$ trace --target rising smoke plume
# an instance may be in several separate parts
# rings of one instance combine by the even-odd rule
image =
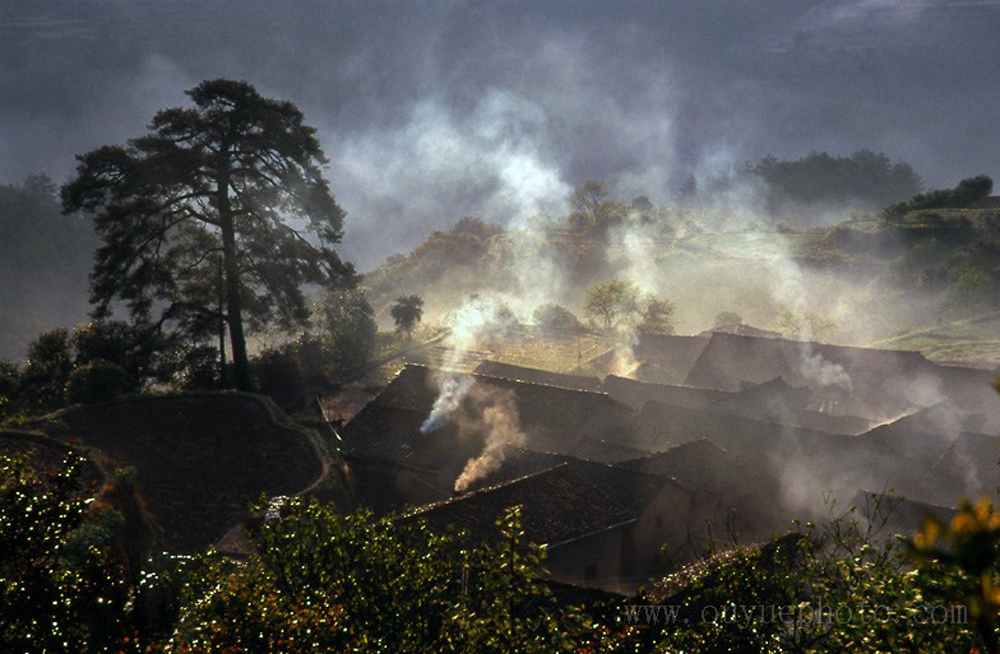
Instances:
[[[507,392],[499,394],[492,394],[488,403],[482,409],[482,419],[477,429],[486,430],[484,449],[477,457],[470,459],[455,482],[454,489],[462,493],[474,483],[498,469],[502,464],[508,447],[526,445],[527,437],[521,428],[518,411],[513,393]]]
[[[446,424],[450,414],[457,409],[468,394],[474,382],[472,376],[442,372],[441,377],[439,394],[434,403],[430,414],[420,426],[420,433],[425,434],[433,432]]]

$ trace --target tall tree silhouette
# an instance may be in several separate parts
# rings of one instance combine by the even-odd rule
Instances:
[[[246,81],[208,80],[187,92],[195,106],[165,109],[154,116],[147,135],[129,141],[127,146],[106,146],[81,156],[75,178],[62,188],[63,211],[90,213],[104,245],[97,250],[90,288],[95,317],[105,317],[120,300],[136,321],[166,327],[201,341],[217,328],[220,312],[227,324],[232,347],[234,380],[238,389],[250,388],[245,329],[272,324],[287,327],[306,324],[309,313],[300,287],[307,282],[340,288],[356,283],[353,267],[341,261],[331,246],[341,239],[344,216],[320,171],[327,161],[312,128],[303,124],[303,114],[292,103],[264,98]]]
[[[396,298],[390,313],[395,322],[397,328],[403,331],[407,334],[407,338],[411,338],[413,330],[422,319],[423,315],[423,299],[414,294],[407,296],[400,296]]]

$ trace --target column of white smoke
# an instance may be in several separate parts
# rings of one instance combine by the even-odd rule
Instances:
[[[470,485],[499,468],[504,460],[506,448],[510,446],[520,446],[526,443],[527,437],[521,429],[518,410],[512,393],[505,393],[494,399],[492,404],[482,410],[482,428],[486,429],[485,445],[480,455],[469,460],[454,485],[455,490],[461,492],[466,490]]]
[[[503,304],[495,300],[483,300],[478,298],[468,302],[448,316],[446,320],[451,329],[445,340],[447,350],[443,368],[438,377],[439,393],[428,417],[421,426],[421,432],[427,434],[443,426],[451,413],[459,407],[472,388],[474,380],[470,375],[456,371],[462,364],[464,356],[484,339],[500,335],[516,321]]]
[[[473,378],[468,375],[442,372],[439,393],[426,420],[421,425],[420,430],[421,434],[427,434],[436,430],[446,423],[450,414],[459,407],[473,385]]]

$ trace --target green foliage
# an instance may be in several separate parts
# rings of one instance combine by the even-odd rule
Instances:
[[[372,359],[376,351],[378,330],[373,309],[362,289],[329,292],[321,309],[323,318],[325,336],[329,339],[329,350],[332,366],[336,371],[351,372],[363,369]]]
[[[75,368],[69,377],[66,387],[66,399],[70,404],[81,403],[85,404],[109,401],[131,390],[127,372],[119,365],[100,359],[93,359],[82,366]]]
[[[73,368],[74,360],[69,331],[63,327],[42,333],[29,346],[27,353],[27,363],[20,378],[21,393],[28,408],[32,411],[47,411],[60,407],[63,401],[66,385]]]
[[[365,275],[364,283],[373,304],[379,311],[392,304],[394,298],[417,291],[424,296],[437,298],[464,297],[472,293],[481,292],[490,281],[484,270],[495,259],[505,233],[504,228],[473,217],[461,218],[451,229],[436,231],[409,253],[392,255],[374,270]]]
[[[582,325],[577,316],[563,306],[551,303],[547,303],[538,306],[533,313],[533,319],[536,324],[545,328],[566,329],[580,329]]]
[[[985,174],[961,180],[957,186],[951,189],[936,190],[916,195],[908,201],[890,205],[881,210],[884,216],[895,219],[911,211],[945,208],[966,208],[971,206],[976,202],[990,195],[993,187],[993,180]]]
[[[967,607],[987,652],[1000,653],[1000,636],[998,632],[1000,609],[1000,511],[996,510],[991,499],[986,496],[976,503],[965,501],[958,512],[948,524],[932,516],[927,517],[921,531],[906,543],[908,550],[921,569],[923,580],[936,595],[946,600],[961,602]]]
[[[185,369],[186,345],[168,340],[157,330],[148,330],[120,321],[90,321],[76,326],[72,331],[61,328],[42,333],[28,346],[26,366],[22,372],[13,364],[0,362],[0,394],[8,397],[10,404],[27,412],[51,411],[67,402],[93,402],[107,400],[121,394],[140,390],[152,380],[167,381]]]
[[[412,294],[407,296],[400,296],[396,298],[391,310],[391,315],[398,329],[406,333],[408,338],[412,337],[413,331],[422,319],[424,301],[419,295]]]
[[[996,284],[993,278],[981,268],[971,263],[967,263],[951,271],[947,287],[942,296],[941,301],[944,308],[951,311],[959,311],[966,314],[971,314],[988,306],[996,300]]]
[[[908,163],[892,163],[886,155],[868,150],[861,150],[845,157],[833,156],[824,152],[812,152],[800,159],[792,161],[780,160],[770,155],[752,166],[747,166],[746,172],[765,181],[769,189],[768,207],[771,212],[777,214],[787,213],[804,204],[839,205],[851,201],[861,208],[874,209],[920,193],[922,181]]]
[[[671,300],[650,295],[643,295],[634,283],[616,278],[590,287],[585,291],[584,302],[584,313],[595,327],[606,334],[613,334],[626,339],[631,339],[636,331],[657,334],[670,334],[674,333],[673,316],[676,307]]]
[[[577,232],[586,234],[603,235],[614,225],[620,224],[626,220],[629,209],[622,203],[615,200],[609,199],[610,193],[606,185],[598,181],[589,181],[576,189],[571,200],[572,211],[567,220],[571,229]],[[640,207],[644,206],[640,200]]]
[[[120,517],[107,512],[93,521],[88,518],[88,499],[80,489],[79,474],[83,459],[72,454],[58,471],[48,475],[35,472],[21,459],[0,458],[0,600],[4,608],[0,616],[0,649],[6,652],[87,652],[108,650],[116,643],[121,647],[125,637],[133,633],[127,618],[128,591],[122,566],[109,555],[109,540],[121,525]]]
[[[76,366],[82,366],[94,360],[102,360],[118,365],[127,375],[128,391],[138,390],[151,380],[168,381],[178,370],[170,364],[170,351],[179,348],[180,344],[169,339],[162,331],[116,320],[96,320],[77,325],[74,329],[71,341],[73,346]]]
[[[301,288],[306,282],[336,287],[355,282],[352,268],[342,262],[331,247],[341,239],[344,211],[337,205],[321,172],[326,160],[312,127],[305,126],[301,112],[291,103],[264,98],[247,82],[211,79],[188,91],[194,107],[166,109],[155,114],[148,135],[131,140],[126,147],[107,146],[81,156],[76,176],[62,190],[64,211],[89,213],[104,244],[98,249],[92,279],[91,297],[97,317],[107,317],[114,301],[120,301],[138,324],[167,324],[197,342],[213,336],[223,304],[231,338],[236,386],[246,389],[250,385],[244,328],[276,323],[283,327],[305,326],[309,315]]]
[[[639,331],[644,333],[670,335],[674,333],[673,316],[675,309],[674,303],[670,299],[648,296],[644,301],[641,321],[638,327]]]
[[[786,337],[795,340],[822,341],[828,340],[837,328],[836,322],[831,318],[818,313],[801,309],[793,309],[785,305],[780,305],[772,323],[772,327]]]
[[[743,323],[743,319],[741,315],[733,311],[721,311],[715,317],[713,323],[713,327],[717,328],[727,326],[739,325]]]
[[[251,360],[251,370],[255,388],[264,394],[274,397],[279,397],[289,394],[299,396],[305,392],[305,378],[299,358],[291,348],[283,349],[269,349],[265,350]]]
[[[876,519],[874,528],[862,528],[852,512],[834,518],[822,528],[809,527],[761,546],[738,547],[734,551],[708,559],[697,572],[689,572],[682,591],[663,600],[679,607],[674,624],[685,625],[680,629],[667,627],[657,652],[811,652],[815,653],[912,651],[945,653],[970,650],[974,640],[959,606],[936,605],[927,594],[923,580],[908,569],[904,552],[893,540],[879,541],[878,530],[882,520]],[[872,515],[884,515],[885,507],[873,506]],[[946,613],[948,619],[933,619]]]
[[[595,285],[585,291],[584,304],[584,314],[600,329],[605,332],[610,332],[625,326],[640,309],[640,303],[641,297],[638,288],[631,282],[619,279],[613,279],[606,282]]]
[[[420,520],[375,520],[370,514],[339,515],[329,506],[294,497],[276,508],[251,532],[256,550],[238,571],[208,570],[209,578],[199,584],[210,591],[187,606],[172,641],[173,651],[311,652],[322,651],[387,652],[535,652],[568,651],[584,624],[572,615],[562,613],[541,581],[540,552],[524,543],[516,512],[502,519],[504,538],[496,549],[468,547],[458,536],[434,534]],[[269,511],[262,503],[255,510],[263,515]]]

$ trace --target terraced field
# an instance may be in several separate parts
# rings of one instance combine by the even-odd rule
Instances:
[[[980,316],[943,325],[920,329],[872,344],[875,348],[917,350],[934,361],[958,361],[979,362],[986,364],[1000,365],[1000,312],[992,312]]]

